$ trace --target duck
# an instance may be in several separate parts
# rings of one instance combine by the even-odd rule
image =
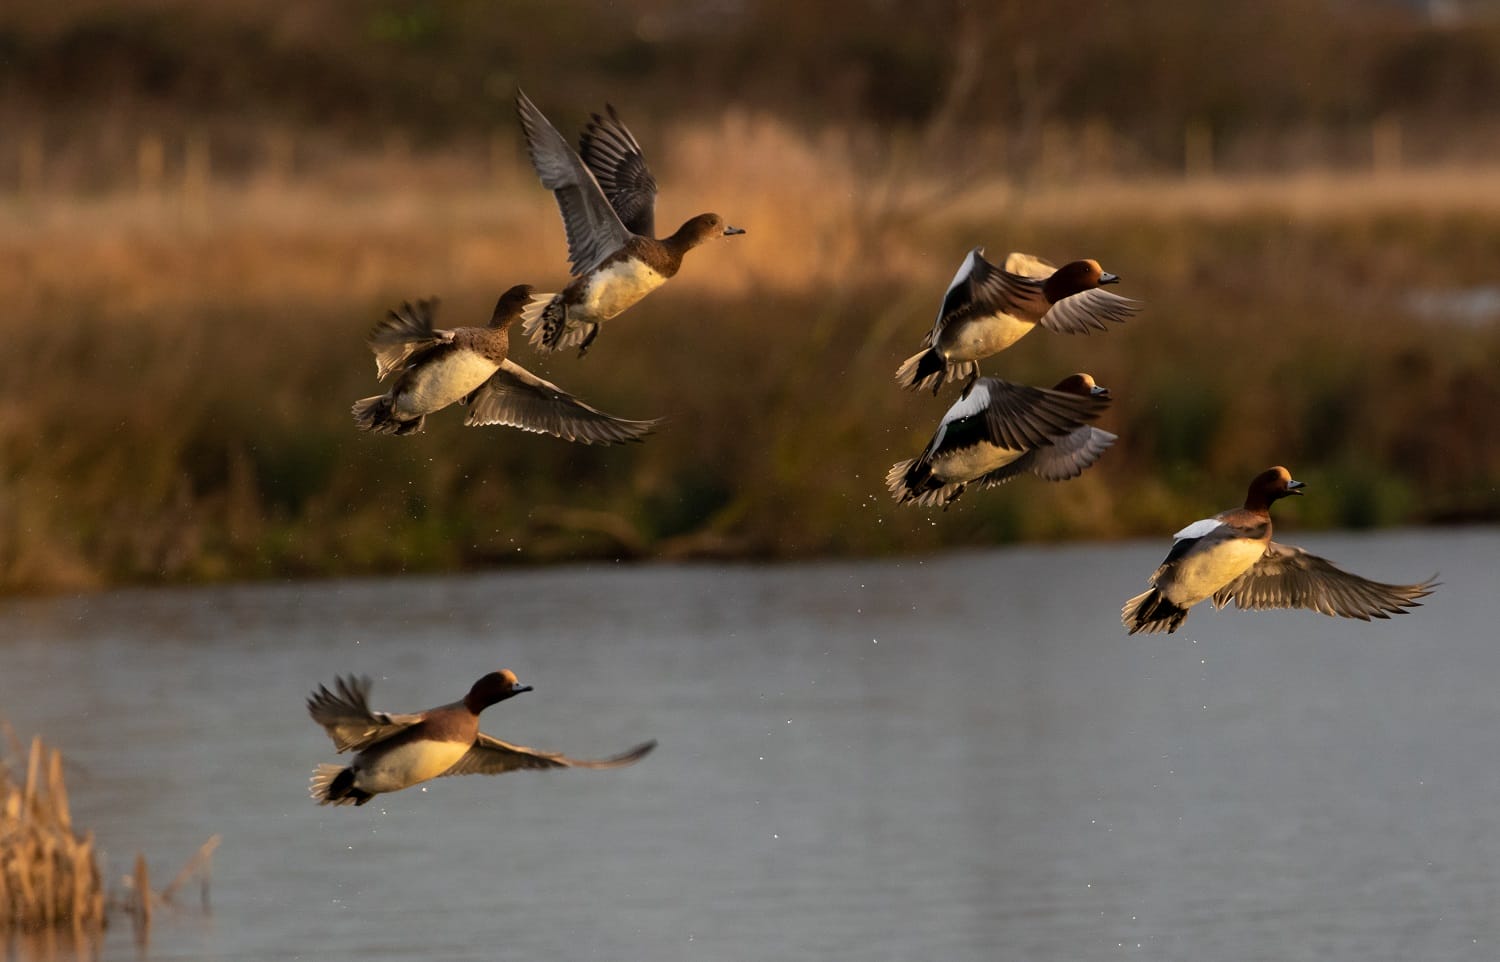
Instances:
[[[886,485],[897,502],[928,507],[947,506],[958,499],[971,484],[991,488],[1027,472],[1049,481],[1063,481],[1079,476],[1117,439],[1116,435],[1084,423],[1098,417],[1111,401],[1108,389],[1096,383],[1090,374],[1082,372],[1067,376],[1049,390],[987,377],[975,378],[945,414],[921,456],[893,464],[886,476]]]
[[[582,358],[599,333],[599,325],[625,311],[678,273],[686,253],[712,240],[743,234],[747,231],[727,224],[718,213],[701,213],[683,223],[674,234],[659,239],[653,236],[656,183],[633,136],[609,106],[607,119],[596,115],[582,138],[583,151],[594,161],[592,170],[527,96],[518,89],[516,104],[530,159],[543,185],[553,191],[565,226],[572,280],[560,293],[551,294],[527,312],[522,328],[538,351],[552,351],[576,345]]]
[[[458,402],[469,406],[466,426],[503,425],[585,444],[608,444],[639,440],[658,426],[661,420],[627,420],[600,411],[509,360],[509,329],[535,297],[529,285],[515,285],[499,297],[487,327],[434,328],[437,298],[404,303],[375,325],[366,342],[376,357],[378,380],[398,374],[388,392],[356,401],[351,410],[359,430],[402,436],[424,431],[426,416]]]
[[[1120,618],[1130,634],[1176,632],[1193,606],[1211,597],[1215,609],[1231,604],[1246,610],[1296,608],[1361,620],[1386,619],[1415,607],[1438,586],[1435,577],[1415,584],[1384,584],[1351,573],[1301,548],[1272,541],[1271,504],[1284,497],[1304,495],[1305,484],[1292,478],[1287,468],[1278,465],[1267,469],[1251,479],[1243,505],[1190,524],[1177,532],[1167,557],[1150,578],[1151,589],[1126,601]]]
[[[608,769],[633,764],[655,749],[655,740],[643,742],[623,754],[599,760],[581,760],[503,742],[479,731],[479,715],[488,707],[533,689],[520,683],[515,673],[507,669],[488,673],[474,682],[467,694],[457,701],[417,713],[402,714],[373,711],[367,706],[371,683],[367,677],[337,677],[333,690],[321,684],[306,700],[310,717],[327,731],[338,753],[356,752],[348,765],[326,763],[318,765],[311,779],[310,795],[322,805],[363,805],[379,794],[399,791],[438,777],[472,774],[499,774],[512,771],[570,768]]]
[[[944,385],[979,376],[978,362],[1008,348],[1038,326],[1056,333],[1086,334],[1109,329],[1106,322],[1122,322],[1139,311],[1140,303],[1103,289],[1120,281],[1119,275],[1105,271],[1095,259],[1074,260],[1056,269],[1040,257],[1013,251],[1000,268],[985,259],[983,245],[970,249],[946,291],[934,325],[923,341],[923,350],[906,359],[895,372],[896,383],[910,391],[931,389],[935,396]]]

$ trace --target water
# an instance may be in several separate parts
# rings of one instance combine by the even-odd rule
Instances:
[[[1164,555],[1167,542],[1000,551],[854,565],[585,567],[450,577],[116,593],[0,606],[0,716],[64,749],[77,822],[95,829],[117,878],[141,850],[162,882],[213,832],[225,838],[214,860],[212,916],[187,908],[159,916],[146,958],[160,960],[380,959],[849,960],[1458,960],[1500,957],[1499,650],[1495,626],[1500,530],[1295,537],[1297,542],[1374,578],[1414,581],[1440,569],[1444,586],[1415,614],[1371,625],[1305,613],[1194,612],[1177,635],[1126,637],[1117,612]],[[375,675],[375,707],[411,711],[458,697],[480,673],[508,666],[536,690],[489,710],[483,728],[507,740],[577,755],[607,755],[654,736],[661,747],[635,768],[445,779],[356,808],[319,808],[305,796],[310,769],[336,756],[302,707],[309,689],[347,671]],[[109,932],[104,957],[136,957],[123,922]]]

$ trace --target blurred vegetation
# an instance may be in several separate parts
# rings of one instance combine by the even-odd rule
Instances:
[[[1312,495],[1280,512],[1295,527],[1500,520],[1500,327],[1493,310],[1469,310],[1465,292],[1493,290],[1500,253],[1500,27],[1482,16],[1437,25],[1398,5],[1346,2],[1071,4],[1066,24],[1023,3],[933,5],[922,18],[902,4],[466,2],[251,4],[72,0],[0,9],[0,184],[0,550],[0,591],[88,587],[111,583],[425,570],[588,557],[721,556],[761,558],[924,550],[1022,540],[1157,535],[1238,501],[1249,476],[1272,462],[1288,464]],[[669,419],[645,444],[600,450],[501,429],[464,429],[457,411],[431,417],[427,434],[405,440],[356,434],[348,404],[377,390],[362,334],[394,302],[439,293],[442,325],[482,323],[497,292],[521,280],[552,289],[567,281],[557,209],[525,165],[509,102],[522,82],[567,136],[610,99],[640,136],[661,184],[661,229],[710,208],[751,233],[693,253],[674,282],[607,327],[586,360],[516,351],[518,361],[614,414]],[[1125,326],[1088,338],[1034,334],[983,370],[1038,385],[1089,369],[1117,398],[1101,424],[1122,438],[1082,479],[1054,486],[1025,478],[937,513],[895,506],[881,481],[890,463],[917,453],[952,398],[899,392],[891,374],[924,334],[958,261],[975,243],[1062,260],[1097,256],[1147,308]]]

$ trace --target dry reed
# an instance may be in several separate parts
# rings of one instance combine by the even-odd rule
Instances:
[[[70,927],[78,937],[101,930],[105,924],[105,895],[97,862],[92,832],[76,835],[72,823],[59,751],[46,749],[38,736],[31,741],[23,782],[18,782],[9,768],[0,764],[0,931],[32,931],[55,927]]]
[[[221,839],[215,834],[202,845],[160,893],[153,893],[145,855],[137,854],[132,873],[123,880],[124,894],[111,896],[105,889],[92,832],[77,835],[72,820],[59,750],[47,748],[38,735],[24,752],[8,724],[3,730],[15,756],[27,758],[23,780],[0,759],[0,958],[7,940],[16,939],[26,949],[22,957],[60,958],[60,941],[71,939],[74,958],[91,956],[111,913],[124,911],[132,920],[136,942],[143,947],[148,942],[154,911],[159,904],[174,905],[177,893],[195,878],[199,881],[201,909],[207,913],[212,856]]]

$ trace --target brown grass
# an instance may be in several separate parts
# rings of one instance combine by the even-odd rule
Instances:
[[[0,764],[0,934],[62,928],[70,930],[78,944],[105,925],[105,898],[91,833],[74,833],[59,751],[45,749],[39,737],[34,739],[28,752],[24,780],[20,780],[6,767]]]
[[[110,582],[424,569],[599,555],[723,553],[760,556],[879,552],[1015,540],[1159,533],[1232,501],[1253,471],[1283,461],[1321,486],[1299,509],[1303,523],[1354,525],[1497,517],[1500,444],[1492,412],[1500,396],[1487,367],[1500,352],[1497,328],[1420,318],[1408,306],[1412,292],[1491,284],[1500,242],[1500,168],[1309,172],[1283,178],[1014,181],[970,158],[964,170],[914,144],[888,143],[856,129],[806,135],[763,115],[731,111],[718,122],[641,133],[663,188],[657,215],[662,230],[709,208],[750,233],[692,254],[678,279],[606,329],[587,360],[519,353],[518,361],[624,417],[669,416],[666,428],[641,446],[599,451],[497,429],[467,430],[440,414],[423,437],[398,440],[355,435],[347,405],[376,386],[361,335],[386,308],[411,296],[443,295],[441,324],[479,323],[497,292],[521,280],[547,290],[566,282],[562,228],[553,202],[517,156],[397,155],[327,164],[313,176],[93,196],[26,196],[0,201],[0,328],[9,346],[0,368],[0,589],[86,587]],[[1087,368],[1118,397],[1104,424],[1123,438],[1087,476],[1060,486],[1020,481],[935,515],[891,505],[880,481],[888,464],[917,451],[951,399],[900,393],[889,378],[926,329],[956,264],[971,245],[1034,251],[1055,261],[1093,255],[1126,278],[1121,291],[1146,301],[1146,313],[1111,333],[1082,339],[1035,334],[984,370],[1036,384]],[[582,118],[554,118],[566,134]]]

